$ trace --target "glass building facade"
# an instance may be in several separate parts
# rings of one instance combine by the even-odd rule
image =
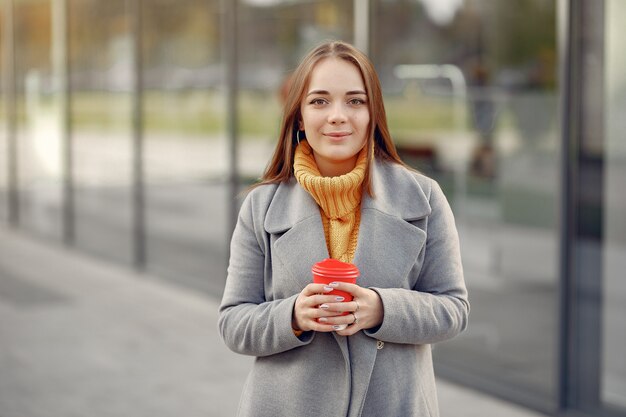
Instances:
[[[626,2],[618,0],[265,0],[5,0],[0,3],[0,221],[29,234],[147,272],[219,298],[225,279],[229,240],[243,189],[261,175],[277,139],[283,90],[300,58],[313,46],[326,39],[342,39],[357,45],[371,56],[381,77],[390,128],[403,160],[440,182],[455,211],[472,309],[469,329],[459,337],[435,347],[436,370],[440,375],[551,415],[626,417],[626,279],[626,198],[622,187],[626,177],[626,57],[623,53]]]

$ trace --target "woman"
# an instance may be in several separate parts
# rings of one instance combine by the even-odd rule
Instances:
[[[449,205],[436,182],[407,168],[399,158],[388,130],[379,80],[369,59],[353,47],[340,41],[320,45],[306,56],[293,75],[276,150],[260,184],[253,188],[243,203],[231,243],[231,256],[219,320],[220,333],[230,350],[257,357],[242,394],[239,416],[439,416],[430,344],[457,336],[467,325],[469,306],[463,277],[457,232]],[[311,266],[327,257],[354,263],[361,272],[356,284],[336,283],[329,285],[311,283]],[[334,289],[346,291],[354,297],[349,303],[328,293]]]

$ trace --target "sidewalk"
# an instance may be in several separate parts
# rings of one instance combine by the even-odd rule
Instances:
[[[216,326],[218,301],[145,275],[13,231],[0,224],[0,416],[5,417],[170,417],[181,415],[188,417],[227,417],[235,414],[240,391],[252,359],[229,352],[219,340]],[[537,414],[439,379],[438,384],[442,417],[504,416],[509,417],[542,417]]]

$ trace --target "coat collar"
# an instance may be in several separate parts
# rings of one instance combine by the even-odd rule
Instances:
[[[366,195],[363,199],[357,246],[353,262],[361,271],[359,285],[366,287],[381,285],[381,277],[389,277],[388,284],[402,281],[414,265],[426,239],[426,231],[409,222],[428,216],[432,211],[427,197],[431,191],[423,189],[418,179],[421,175],[415,174],[398,164],[375,162],[372,166],[374,199]],[[277,236],[272,248],[274,256],[287,271],[294,281],[294,288],[302,288],[310,281],[311,267],[314,263],[329,257],[319,208],[312,197],[295,181],[278,186],[265,216],[264,225],[266,231]]]
[[[371,167],[373,198],[366,193],[363,197],[362,209],[373,209],[388,215],[409,221],[418,219],[430,215],[431,209],[427,196],[428,190],[424,190],[414,174],[398,164],[381,161],[375,159]],[[319,216],[319,209],[313,198],[293,179],[286,183],[280,184],[268,209],[264,225],[265,230],[270,233],[279,233],[290,229],[296,224],[314,216]]]

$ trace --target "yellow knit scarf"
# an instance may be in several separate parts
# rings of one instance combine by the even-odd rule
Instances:
[[[294,173],[298,182],[314,199],[319,204],[328,250],[331,258],[347,262],[352,262],[356,250],[360,220],[360,207],[362,195],[362,184],[367,167],[367,152],[365,148],[359,153],[356,164],[353,170],[347,174],[335,177],[325,177],[321,175],[315,161],[311,147],[306,141],[302,141],[296,148],[294,159]]]

